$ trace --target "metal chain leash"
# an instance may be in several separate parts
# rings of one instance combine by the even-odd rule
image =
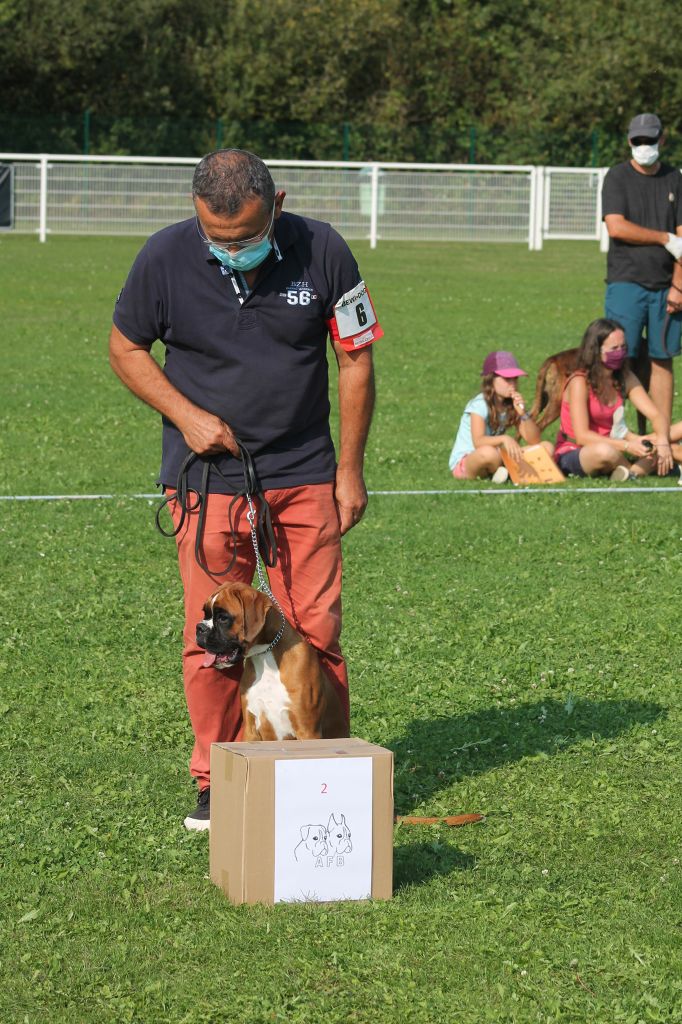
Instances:
[[[259,584],[259,590],[271,600],[280,613],[281,625],[279,630],[267,649],[266,653],[273,649],[283,636],[286,623],[284,613],[278,601],[272,592],[264,570],[259,548],[255,522],[256,524],[257,512],[252,501],[251,495],[247,492],[246,497],[248,505],[247,519],[250,525],[251,537],[256,559],[256,567]]]

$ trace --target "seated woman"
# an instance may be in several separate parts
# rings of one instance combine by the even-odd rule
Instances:
[[[667,475],[673,465],[667,417],[658,410],[639,381],[625,365],[627,350],[623,328],[613,320],[597,319],[590,324],[584,334],[578,356],[578,368],[565,385],[561,406],[560,425],[554,455],[559,467],[565,475],[582,476],[608,475],[613,480],[626,480],[631,476],[644,476],[656,469],[659,475]],[[651,421],[654,428],[653,444],[627,430],[624,436],[612,436],[614,421],[626,398]],[[633,464],[627,459],[628,454],[637,458]]]
[[[449,467],[454,477],[460,479],[492,478],[495,483],[505,482],[509,475],[499,452],[503,446],[514,460],[521,459],[522,451],[519,441],[507,435],[505,431],[515,428],[519,439],[529,444],[541,443],[541,431],[526,411],[525,401],[516,386],[516,379],[526,375],[511,352],[497,351],[486,356],[481,375],[481,392],[466,405],[449,460]],[[551,453],[554,447],[548,442],[542,443]]]

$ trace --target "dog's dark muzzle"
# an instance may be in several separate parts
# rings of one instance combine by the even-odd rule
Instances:
[[[196,642],[198,646],[217,657],[222,664],[233,665],[243,657],[243,647],[237,640],[222,638],[216,634],[216,630],[207,623],[202,621],[197,624],[196,631]]]
[[[196,625],[196,638],[197,642],[200,646],[204,647],[214,629],[207,622],[201,621]]]

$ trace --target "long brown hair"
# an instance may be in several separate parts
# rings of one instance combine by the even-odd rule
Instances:
[[[585,371],[588,383],[594,393],[601,399],[606,379],[606,369],[601,357],[601,346],[613,331],[624,331],[622,325],[613,320],[602,318],[593,321],[589,324],[585,332],[578,353],[577,370]],[[624,397],[624,367],[619,370],[612,372],[612,379],[615,386],[620,395]]]
[[[519,416],[514,407],[511,399],[503,399],[495,395],[494,388],[494,379],[497,374],[491,373],[483,376],[481,381],[482,387],[482,393],[489,411],[489,424],[492,434],[498,433],[500,425],[499,412],[494,398],[500,398],[504,409],[507,413],[505,424],[505,430],[511,427],[518,427],[519,421]]]

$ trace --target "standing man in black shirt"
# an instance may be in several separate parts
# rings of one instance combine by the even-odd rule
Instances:
[[[607,262],[606,317],[622,324],[625,330],[629,357],[637,357],[645,327],[651,365],[650,395],[657,407],[670,418],[672,409],[673,385],[672,356],[679,355],[682,325],[682,176],[678,170],[660,162],[659,152],[665,140],[660,119],[655,114],[643,113],[633,118],[628,129],[628,140],[632,154],[631,159],[612,167],[605,177],[602,196],[602,213],[610,239]]]

